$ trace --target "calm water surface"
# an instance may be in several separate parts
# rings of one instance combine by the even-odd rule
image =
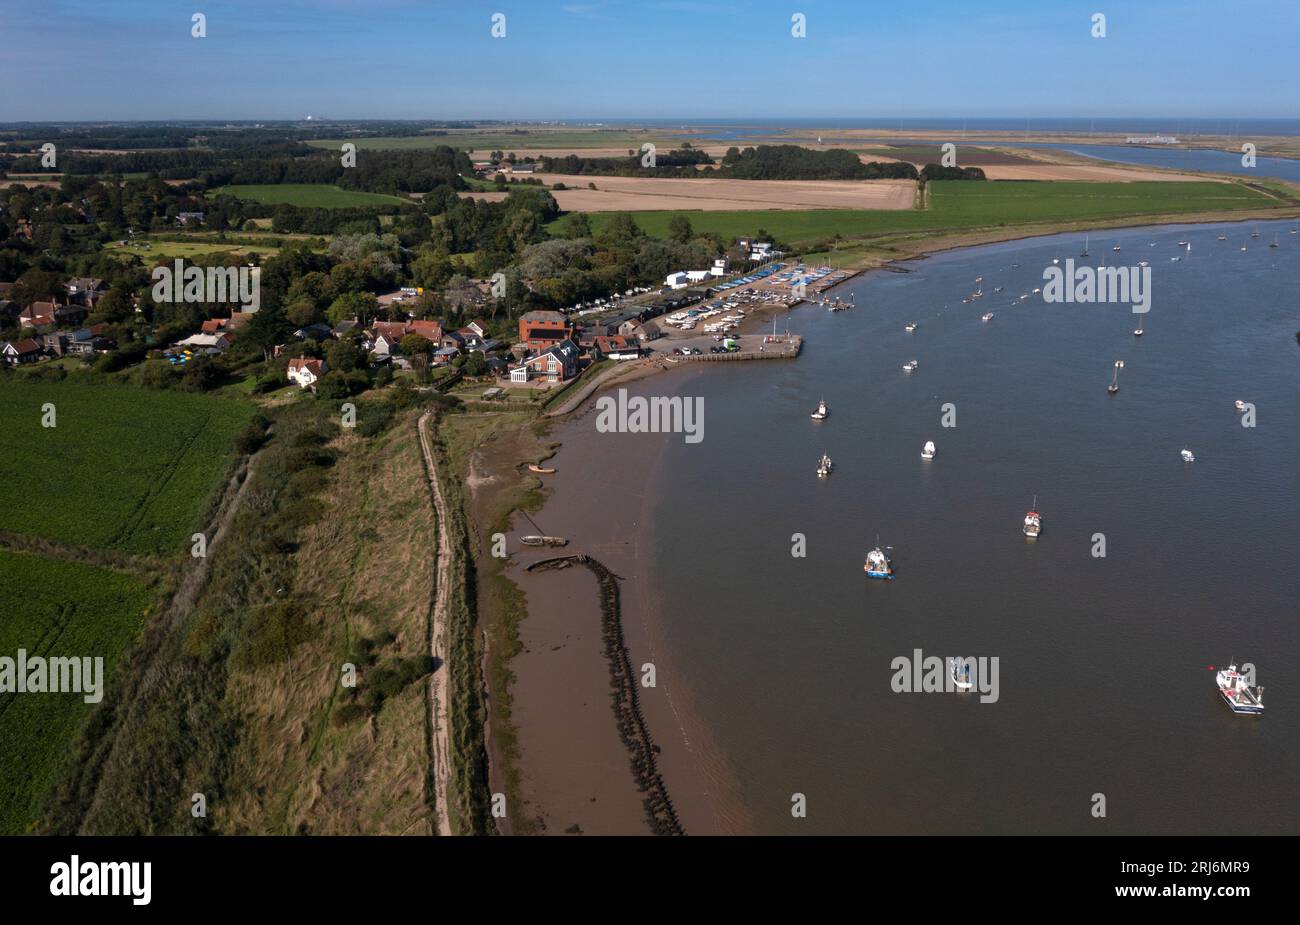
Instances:
[[[669,439],[657,487],[655,578],[663,635],[701,713],[739,777],[740,795],[765,833],[1300,833],[1300,606],[1296,505],[1300,472],[1300,240],[1287,223],[1264,224],[1257,240],[1241,225],[1224,226],[1232,240],[1216,242],[1217,226],[1133,229],[1091,236],[1092,263],[1152,263],[1154,296],[1139,340],[1129,306],[1011,302],[1042,283],[1043,267],[1080,251],[1078,236],[1035,239],[955,252],[911,264],[911,274],[877,273],[850,283],[858,308],[837,314],[807,305],[792,312],[788,325],[808,339],[798,361],[722,364],[640,384],[634,391],[705,396],[705,440],[696,446]],[[998,656],[1000,700],[986,704],[967,694],[893,694],[891,660],[919,648],[927,655]],[[1218,699],[1209,667],[1234,658],[1255,663],[1269,711],[1261,718],[1231,715]],[[861,561],[877,535],[894,549],[896,582],[868,581]],[[1019,525],[1035,494],[1045,521],[1041,539],[1027,542]],[[1256,403],[1258,427],[1242,428],[1235,399]],[[836,472],[823,482],[813,472],[823,450],[836,460]],[[808,819],[791,819],[793,793],[807,795]],[[1125,360],[1117,396],[1106,391],[1115,359]],[[941,404],[956,405],[957,427],[940,427]],[[793,533],[807,535],[807,558],[791,557]],[[1089,814],[1095,792],[1107,796],[1107,819]],[[832,407],[828,422],[808,416],[823,395]],[[1181,238],[1194,245],[1182,262],[1169,262]],[[1105,534],[1106,558],[1091,555],[1095,533]],[[939,445],[934,462],[919,458],[928,438]],[[984,299],[961,304],[983,275]],[[1198,456],[1190,466],[1178,454],[1186,445]]]

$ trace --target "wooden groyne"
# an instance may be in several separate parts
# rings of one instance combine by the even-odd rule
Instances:
[[[620,737],[629,752],[633,775],[639,790],[643,793],[643,805],[652,833],[659,835],[685,835],[655,761],[656,749],[649,734],[638,700],[638,677],[632,666],[623,635],[618,577],[598,560],[585,555],[571,555],[540,560],[527,566],[527,572],[567,568],[573,565],[584,565],[595,574],[599,585],[604,651],[609,664],[611,687],[611,701]]]

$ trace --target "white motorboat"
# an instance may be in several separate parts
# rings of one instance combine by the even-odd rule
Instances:
[[[830,474],[833,468],[833,463],[829,456],[824,454],[820,460],[816,471],[819,477],[824,477]]]
[[[1241,400],[1235,400],[1235,409],[1240,413],[1244,413],[1246,409],[1246,403]]]
[[[911,372],[917,369],[919,364],[916,360],[912,360],[904,363],[902,367],[904,371]]]
[[[924,445],[921,455],[923,459],[929,460],[934,458],[936,453],[936,448],[933,441],[927,441]]]
[[[1264,709],[1262,702],[1263,687],[1250,687],[1246,679],[1237,669],[1236,663],[1216,672],[1216,683],[1222,699],[1234,713],[1260,715]]]
[[[907,333],[911,333],[915,331],[918,326],[916,322],[910,322],[906,324],[904,329]]]
[[[988,312],[982,316],[981,320],[986,323],[992,320],[994,313]]]
[[[828,417],[829,413],[828,407],[824,399],[820,400],[817,409],[809,416],[814,420],[824,420]]]
[[[1190,449],[1184,448],[1180,455],[1184,462],[1191,463],[1195,461],[1195,457],[1193,453]]]

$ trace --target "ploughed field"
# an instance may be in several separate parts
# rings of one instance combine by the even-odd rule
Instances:
[[[211,496],[232,460],[234,435],[252,419],[252,405],[205,396],[110,386],[8,382],[0,386],[0,431],[6,434],[6,452],[0,455],[0,529],[37,536],[69,544],[171,558],[188,552],[191,534],[199,529]],[[41,426],[46,404],[53,405],[55,427]]]

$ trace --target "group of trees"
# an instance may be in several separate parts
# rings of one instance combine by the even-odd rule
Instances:
[[[693,174],[697,167],[715,165],[714,159],[701,149],[695,149],[687,142],[682,148],[663,153],[656,152],[653,166],[644,166],[645,156],[642,152],[629,149],[627,157],[583,157],[572,154],[561,157],[543,157],[539,160],[545,172],[573,175],[637,176],[680,176]]]

